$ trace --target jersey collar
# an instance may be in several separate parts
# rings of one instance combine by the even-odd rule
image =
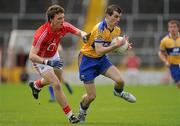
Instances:
[[[172,38],[173,39],[172,35],[170,33],[168,34],[169,38]],[[178,31],[178,35],[177,38],[180,37],[180,33]]]
[[[111,32],[113,32],[114,31],[114,27],[111,31],[107,26],[107,22],[104,18],[103,22],[103,26],[104,24],[105,28]]]

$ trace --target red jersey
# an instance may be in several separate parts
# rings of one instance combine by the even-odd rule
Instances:
[[[140,64],[140,59],[138,57],[134,56],[135,57],[128,57],[127,60],[127,67],[130,68],[138,68]]]
[[[69,23],[68,22],[64,22],[62,28],[60,28],[56,31],[54,33],[51,29],[50,23],[48,22],[44,24],[37,29],[34,36],[34,40],[32,44],[33,46],[38,48],[39,50],[37,54],[38,56],[48,58],[53,57],[57,51],[61,38],[65,36],[65,34],[69,32],[73,34],[77,33],[80,30],[78,29]]]

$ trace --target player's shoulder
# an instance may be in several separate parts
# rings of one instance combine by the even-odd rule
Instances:
[[[91,31],[91,33],[99,33],[99,34],[103,33],[103,32],[107,26],[107,24],[105,20],[104,20],[100,22],[95,25]]]
[[[121,33],[121,28],[119,26],[115,26],[114,30],[116,31],[120,31]]]
[[[65,27],[70,27],[74,26],[70,23],[65,21],[63,23],[63,27],[67,28]]]
[[[43,24],[35,31],[42,31],[49,27],[50,24],[47,22]]]
[[[104,20],[100,22],[95,26],[97,28],[99,32],[103,32],[107,27],[107,22]],[[121,28],[119,26],[115,26],[114,29],[114,31],[120,33],[121,32]]]
[[[165,42],[166,41],[170,39],[168,38],[170,38],[168,34],[166,35],[163,37],[162,36],[161,42]]]
[[[115,26],[114,31],[115,34],[120,35],[121,33],[121,28],[119,26]]]
[[[49,22],[45,23],[38,28],[35,32],[34,37],[38,38],[39,37],[42,35],[46,35],[48,32],[48,27],[49,27],[48,23]]]
[[[97,29],[100,31],[104,31],[104,30],[107,26],[107,24],[105,20],[102,21],[97,24]]]

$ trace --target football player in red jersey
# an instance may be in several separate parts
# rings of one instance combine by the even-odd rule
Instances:
[[[66,97],[61,87],[61,82],[60,82],[62,74],[61,70],[63,65],[59,55],[58,52],[58,47],[60,43],[61,38],[65,36],[67,32],[68,33],[71,33],[80,37],[84,37],[86,34],[86,32],[80,30],[74,26],[64,20],[64,10],[61,6],[57,5],[53,5],[48,8],[46,13],[48,20],[48,21],[39,27],[36,31],[34,36],[34,40],[29,54],[29,58],[32,62],[34,67],[41,76],[43,78],[29,83],[30,88],[32,89],[32,93],[35,99],[38,99],[38,95],[41,90],[41,88],[45,86],[45,85],[52,84],[55,93],[56,99],[71,123],[75,123],[79,122],[79,120],[73,113],[66,99]]]
[[[73,89],[68,81],[65,79],[64,75],[64,71],[62,68],[61,72],[62,74],[61,78],[61,82],[66,88],[70,94],[73,94]],[[56,100],[54,93],[53,86],[52,88],[51,83],[48,88],[50,96],[49,102],[55,102]],[[63,52],[63,48],[62,45],[59,45],[59,49],[58,49],[60,54],[64,53]],[[59,57],[63,57],[63,55],[62,55]]]

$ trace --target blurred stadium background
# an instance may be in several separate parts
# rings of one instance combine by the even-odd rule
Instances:
[[[122,29],[125,35],[129,35],[130,39],[134,44],[134,53],[141,58],[141,64],[139,76],[139,85],[133,87],[131,82],[127,75],[127,70],[122,64],[122,60],[127,54],[119,56],[114,54],[109,54],[112,61],[122,71],[122,75],[127,83],[126,89],[134,94],[137,98],[136,104],[130,104],[118,98],[114,97],[112,92],[113,88],[112,81],[100,77],[96,79],[97,84],[110,84],[108,85],[96,85],[97,95],[96,100],[88,111],[87,122],[81,125],[90,126],[176,126],[180,126],[180,120],[179,116],[180,110],[180,91],[173,85],[162,85],[162,78],[166,77],[167,71],[157,56],[160,40],[167,32],[167,20],[174,19],[180,20],[180,0],[0,0],[0,126],[71,126],[56,102],[52,104],[48,102],[49,98],[47,87],[40,93],[40,97],[38,101],[33,99],[30,90],[26,84],[29,79],[34,80],[38,77],[31,65],[28,59],[28,54],[33,38],[34,30],[46,21],[45,12],[48,7],[53,4],[59,4],[65,8],[65,19],[69,22],[88,33],[94,25],[102,19],[105,7],[109,4],[116,4],[120,5],[124,12],[119,25]],[[61,42],[64,48],[62,56],[65,63],[65,77],[72,85],[75,94],[71,95],[65,89],[64,91],[73,110],[77,114],[79,110],[79,102],[84,91],[83,85],[79,80],[78,75],[77,58],[80,47],[82,43],[79,39],[71,35],[67,35]],[[76,86],[75,84],[82,84]]]
[[[178,0],[12,0],[0,0],[0,70],[0,82],[8,82],[19,83],[22,81],[26,81],[29,79],[34,79],[38,76],[34,72],[28,59],[28,54],[33,37],[33,31],[46,21],[45,14],[47,8],[53,4],[58,4],[64,7],[66,11],[65,20],[66,20],[79,28],[88,32],[91,30],[92,26],[102,19],[105,7],[109,4],[116,4],[120,5],[124,12],[119,25],[122,29],[124,34],[128,35],[134,44],[134,53],[141,58],[140,79],[140,84],[156,84],[160,83],[166,70],[157,55],[159,46],[159,41],[167,32],[167,21],[170,19],[175,19],[180,20],[180,1]],[[78,77],[77,57],[78,55],[79,49],[82,43],[79,39],[71,35],[67,35],[61,42],[64,49],[62,56],[65,63],[66,77],[70,82],[76,83],[80,83]],[[127,55],[118,56],[114,54],[109,55],[114,64],[118,66],[127,82],[129,80],[126,75],[126,71],[121,64],[121,59]],[[101,84],[104,79],[98,78]],[[28,74],[29,78],[26,78]]]

